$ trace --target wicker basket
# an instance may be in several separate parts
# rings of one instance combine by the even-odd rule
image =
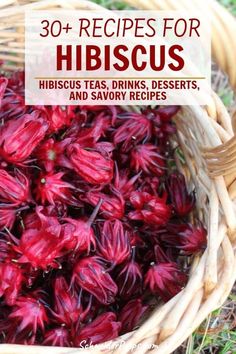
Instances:
[[[236,140],[234,136],[231,119],[219,98],[213,92],[211,104],[207,107],[183,107],[175,120],[178,132],[175,138],[182,149],[185,156],[185,165],[181,164],[176,154],[176,162],[178,167],[187,177],[189,182],[195,185],[197,200],[197,205],[199,216],[208,227],[208,247],[204,253],[193,258],[189,281],[185,288],[176,296],[164,305],[159,307],[140,328],[113,341],[115,349],[108,345],[106,350],[100,345],[87,349],[12,345],[0,344],[0,354],[28,354],[117,353],[126,354],[132,347],[132,352],[142,354],[149,351],[145,349],[153,344],[157,345],[150,351],[154,354],[167,354],[172,352],[197,328],[210,312],[222,305],[230,292],[236,277],[236,255],[235,250],[236,228],[236,205],[233,199],[236,198],[236,177],[235,150]],[[7,60],[9,64],[4,66],[4,70],[11,70],[23,66],[24,58],[24,42],[23,13],[25,8],[50,9],[56,8],[79,9],[96,9],[100,7],[96,4],[80,0],[45,0],[41,1],[9,0],[0,0],[0,59]],[[204,3],[205,11],[207,6],[213,10],[212,22],[213,26],[213,54],[216,61],[229,75],[232,86],[236,88],[236,68],[234,54],[236,50],[236,24],[234,19],[214,1],[209,0]],[[156,0],[128,0],[135,7],[144,9],[174,9],[183,6],[192,6],[194,2],[199,7],[200,0],[168,0],[160,2]],[[217,164],[211,164],[211,156],[215,157],[218,152],[219,159]]]

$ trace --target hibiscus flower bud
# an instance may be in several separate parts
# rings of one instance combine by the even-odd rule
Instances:
[[[81,128],[77,134],[76,139],[76,143],[80,145],[80,147],[86,148],[87,147],[93,147],[98,141],[101,137],[105,136],[105,133],[110,126],[111,124],[111,119],[103,113],[100,113],[93,121],[91,126],[87,128],[82,129]]]
[[[8,205],[1,205],[0,203],[0,229],[6,228],[10,230],[11,230],[14,224],[16,217],[16,210],[12,208],[7,206]]]
[[[24,230],[29,229],[40,229],[43,227],[53,226],[53,225],[57,226],[61,223],[59,223],[59,219],[65,217],[67,212],[66,205],[59,202],[57,202],[56,205],[41,206],[37,206],[35,210],[35,211],[30,212],[25,215],[23,215],[22,220],[23,221],[22,225]]]
[[[72,250],[75,252],[77,251],[82,252],[87,251],[85,252],[89,253],[92,245],[94,250],[96,247],[95,235],[92,226],[91,226],[95,219],[102,203],[101,199],[94,210],[89,219],[82,219],[78,220],[70,218],[66,218],[64,219],[67,223],[63,225],[64,238],[66,242],[65,244],[65,248],[70,251]]]
[[[85,220],[76,220],[71,218],[67,218],[64,220],[68,223],[64,224],[63,225],[63,231],[65,239],[66,240],[65,247],[68,251],[79,252],[85,252],[89,253],[92,245],[92,249],[96,248],[95,234],[91,226],[89,226],[87,221]]]
[[[81,347],[88,345],[94,345],[111,340],[118,337],[121,327],[121,323],[117,321],[116,316],[113,312],[106,312],[98,317],[90,323],[88,324],[80,330],[78,335],[76,335],[75,342],[76,342],[76,346]]]
[[[121,194],[117,192],[111,195],[106,194],[98,191],[91,191],[86,194],[86,197],[83,199],[86,201],[90,204],[94,206],[98,204],[99,200],[103,200],[99,211],[102,216],[107,219],[122,219],[124,215],[125,202]]]
[[[22,330],[24,331],[19,331],[18,324],[18,322],[14,319],[10,319],[8,316],[7,320],[2,320],[1,318],[1,324],[0,328],[2,336],[4,336],[4,343],[12,344],[29,345],[34,345],[36,341],[36,336],[32,332],[27,329]]]
[[[174,105],[170,105],[172,106],[167,106],[159,107],[157,111],[158,115],[160,116],[162,120],[168,120],[168,121],[174,116],[175,116],[180,109],[180,106]]]
[[[185,181],[184,175],[180,174],[182,173],[176,172],[178,173],[173,173],[168,177],[167,186],[170,197],[174,210],[178,216],[185,216],[191,212],[195,204],[195,197],[194,193],[188,193],[187,187]]]
[[[167,226],[167,232],[160,236],[160,238],[166,245],[174,247],[180,249],[186,255],[190,255],[196,253],[205,249],[207,244],[207,232],[200,222],[197,226],[189,224],[171,224]]]
[[[24,71],[16,71],[12,73],[12,74],[8,79],[8,88],[13,91],[21,95],[24,95],[25,87],[25,75]]]
[[[32,229],[38,229],[38,231],[41,227],[41,222],[37,214],[38,213],[32,212],[28,213],[23,217],[23,230]]]
[[[36,156],[39,162],[44,166],[46,171],[48,172],[52,172],[53,171],[55,166],[67,167],[72,169],[72,165],[71,164],[64,154],[66,148],[71,141],[71,139],[65,139],[61,141],[57,142],[52,138],[50,138],[44,142],[40,145],[36,152]]]
[[[192,224],[187,224],[185,228],[179,232],[180,247],[184,252],[187,255],[193,254],[197,252],[201,251],[205,249],[207,244],[207,232],[205,228],[200,224],[196,226],[190,225]]]
[[[118,220],[112,221],[108,220],[104,222],[101,232],[101,236],[98,242],[99,248],[99,254],[106,260],[110,262],[114,266],[122,263],[130,257],[130,253],[131,251],[128,232],[124,230],[123,223]]]
[[[160,184],[160,179],[157,177],[145,176],[142,180],[141,184],[140,189],[142,192],[146,192],[152,195],[158,195],[158,191]]]
[[[96,297],[98,301],[105,305],[107,305],[114,302],[118,290],[117,286],[110,276],[106,271],[101,261],[98,257],[94,256],[92,257],[87,257],[82,259],[78,261],[74,268],[72,279],[72,283],[76,282],[75,283],[83,289],[87,291]]]
[[[0,85],[0,108],[1,106],[0,115],[0,119],[6,120],[19,117],[26,112],[26,107],[24,103],[24,72],[16,72],[11,75],[7,80],[4,76],[0,80],[1,84]]]
[[[111,105],[107,105],[109,106],[104,106],[104,108],[99,110],[102,112],[96,116],[96,124],[99,124],[100,120],[102,122],[103,126],[103,135],[105,134],[106,130],[107,130],[112,126],[113,126],[117,117],[118,111],[120,112],[122,111],[120,107]],[[91,108],[93,112],[93,107],[91,107]]]
[[[123,143],[121,149],[124,151],[129,151],[132,147],[132,142],[139,143],[145,139],[145,141],[149,140],[152,134],[152,122],[144,115],[137,113],[123,113],[118,116],[122,123],[115,131],[114,136],[114,145]]]
[[[71,347],[72,345],[69,332],[66,328],[62,326],[63,327],[58,327],[47,331],[44,336],[44,340],[42,344],[47,346],[66,347]]]
[[[0,169],[0,198],[3,202],[10,203],[14,205],[19,205],[23,203],[31,200],[30,193],[30,183],[28,179],[20,170],[16,170],[13,176],[6,171],[2,169]]]
[[[178,293],[180,292],[185,285],[187,280],[186,274],[181,271],[176,263],[172,262],[167,263],[160,263],[158,264],[152,263],[150,267],[145,276],[145,280],[144,284],[150,289],[152,293],[160,296],[165,302],[169,300]]]
[[[165,170],[165,158],[162,156],[160,151],[157,146],[150,144],[144,144],[142,145],[138,145],[132,149],[131,154],[131,167],[137,172],[142,171],[146,173],[146,174],[150,174],[158,176],[162,176],[164,174]]]
[[[163,197],[153,196],[146,192],[142,192],[136,191],[131,194],[130,201],[133,206],[136,210],[129,213],[129,218],[132,220],[137,220],[142,221],[148,224],[159,225],[165,225],[168,221],[171,215],[171,209],[166,203],[167,196],[164,193]]]
[[[0,258],[1,262],[7,262],[5,261],[11,262],[11,260],[15,258],[15,253],[12,247],[12,246],[8,240],[8,235],[5,235],[5,237],[0,239]]]
[[[48,122],[50,126],[50,131],[52,132],[56,132],[62,128],[69,125],[72,119],[73,117],[74,119],[75,114],[73,110],[75,108],[74,106],[72,110],[70,106],[66,107],[56,106],[52,106],[50,107],[51,113],[49,110],[48,118]]]
[[[47,207],[37,206],[34,212],[30,213],[27,213],[25,217],[23,218],[24,228],[27,229],[36,229],[40,230],[42,228],[46,228],[52,226],[58,227],[60,224],[57,217],[47,215],[50,210],[47,210],[51,207]]]
[[[42,301],[38,297],[37,299],[29,295],[25,296],[20,296],[17,300],[14,308],[9,316],[9,318],[13,319],[18,322],[18,331],[22,331],[25,329],[31,330],[35,335],[39,328],[44,332],[45,326],[49,321],[47,316],[46,309]]]
[[[165,249],[165,252],[163,249],[159,244],[156,244],[154,247],[154,252],[156,263],[173,263],[176,258],[177,257],[173,257],[173,253],[172,253],[170,248]]]
[[[142,111],[144,115],[145,115],[151,119],[153,123],[153,135],[157,137],[158,137],[158,146],[159,146],[161,150],[166,151],[166,146],[168,145],[169,141],[169,135],[175,133],[176,129],[172,121],[172,117],[178,112],[179,108],[178,106],[164,106],[166,107],[152,108],[148,107]]]
[[[114,186],[117,191],[121,194],[124,199],[129,199],[130,195],[134,190],[135,192],[135,185],[137,181],[141,174],[141,172],[134,176],[130,178],[129,179],[129,175],[130,171],[127,169],[119,171],[116,163],[115,168],[115,175]]]
[[[98,142],[94,145],[94,149],[98,152],[101,153],[102,156],[106,157],[106,158],[111,156],[113,151],[115,150],[115,146],[111,143],[106,141],[100,141],[102,142]]]
[[[75,115],[74,111],[75,107],[73,105],[73,109],[71,109],[71,106],[64,107],[58,106],[36,106],[39,111],[41,111],[42,116],[44,117],[47,122],[49,126],[49,133],[55,133],[59,131],[61,129],[65,127],[70,125],[71,120],[73,119]]]
[[[43,205],[47,203],[54,205],[57,201],[65,203],[69,205],[80,205],[76,198],[72,196],[71,190],[76,188],[74,186],[67,182],[62,179],[65,173],[61,172],[53,173],[43,174],[42,173],[38,181],[35,189],[36,193],[36,199],[40,201]]]
[[[142,304],[142,301],[139,297],[138,299],[134,299],[128,302],[122,309],[120,313],[118,318],[122,325],[122,332],[125,333],[132,331],[139,323],[140,320],[145,312],[146,312],[148,308],[149,307]]]
[[[60,265],[55,260],[64,254],[62,252],[65,242],[61,236],[61,226],[52,225],[54,226],[42,228],[40,230],[36,229],[29,229],[25,231],[22,235],[18,245],[13,248],[22,255],[18,260],[18,262],[23,263],[29,263],[35,268],[47,270],[48,267],[56,268]]]
[[[106,114],[106,118],[107,116],[111,117],[112,124],[114,124],[115,120],[117,116],[117,113],[121,111],[121,108],[116,106],[110,105],[107,106],[103,105],[81,105],[80,108],[81,112],[86,112],[87,114],[92,113],[96,113],[101,112]]]
[[[95,151],[91,151],[81,148],[79,144],[75,144],[68,146],[68,150],[67,148],[69,158],[75,170],[85,181],[94,185],[99,184],[107,184],[112,180],[113,176],[113,172],[114,162],[110,158],[106,158],[99,153]]]
[[[130,227],[129,232],[129,234],[130,244],[132,248],[137,247],[141,247],[141,248],[145,246],[145,242],[140,236],[137,231],[138,230],[132,230]]]
[[[26,160],[31,154],[35,148],[44,137],[48,128],[47,123],[43,119],[39,117],[39,111],[35,111],[30,114],[26,114],[20,118],[8,121],[0,130],[0,155],[6,160],[11,163],[20,164],[23,162],[27,162]]]
[[[4,96],[5,91],[8,84],[8,79],[4,77],[0,77],[0,107],[1,109],[2,99]]]
[[[54,309],[52,313],[54,317],[59,323],[64,324],[69,327],[73,324],[76,324],[79,320],[83,321],[87,314],[90,308],[90,302],[86,310],[83,310],[80,296],[76,292],[72,292],[69,287],[64,277],[60,276],[60,277],[56,278],[54,285]]]
[[[7,91],[2,99],[1,106],[0,115],[0,119],[4,120],[5,122],[11,120],[15,119],[19,119],[26,111],[26,107],[25,105],[23,96],[17,93],[10,90],[8,92],[8,88],[7,87]]]
[[[121,270],[116,278],[116,282],[118,286],[120,298],[128,299],[134,296],[139,295],[141,294],[142,288],[142,281],[143,279],[141,269],[138,263],[136,262],[132,259],[132,260],[126,263],[126,264]]]
[[[17,265],[12,263],[0,263],[0,277],[1,281],[0,284],[0,297],[4,296],[5,302],[8,306],[10,306],[14,305],[21,289],[23,284],[24,278],[22,269]]]

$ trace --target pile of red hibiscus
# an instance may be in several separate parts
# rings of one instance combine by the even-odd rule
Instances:
[[[203,250],[206,245],[206,231],[200,222],[189,223],[188,215],[193,210],[195,202],[194,192],[187,192],[184,176],[175,170],[172,149],[168,139],[176,131],[171,119],[180,108],[174,106],[159,108],[147,108],[140,113],[128,113],[118,107],[108,106],[33,106],[24,106],[24,86],[23,73],[16,73],[9,78],[0,77],[0,228],[0,341],[6,343],[37,344],[63,346],[80,346],[104,342],[134,329],[152,307],[153,299],[166,302],[185,286],[187,279],[186,257]]]

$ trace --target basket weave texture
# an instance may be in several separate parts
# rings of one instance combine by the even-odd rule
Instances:
[[[28,346],[0,344],[0,354],[56,354],[103,353],[126,354],[132,347],[132,352],[138,354],[149,352],[148,348],[155,344],[150,353],[155,354],[170,354],[197,328],[210,312],[221,306],[230,292],[236,278],[236,253],[235,249],[236,241],[236,146],[232,121],[225,107],[216,94],[212,93],[212,101],[208,107],[183,106],[175,119],[177,133],[173,140],[173,144],[179,144],[185,156],[184,166],[176,153],[176,163],[180,171],[184,173],[189,183],[194,184],[197,198],[197,208],[199,217],[208,228],[208,246],[204,253],[193,258],[189,280],[185,288],[176,296],[168,302],[156,309],[140,328],[113,341],[112,345],[100,345],[87,349]],[[14,70],[24,66],[24,9],[53,9],[57,8],[76,9],[96,9],[101,8],[94,3],[80,0],[44,0],[40,1],[10,0],[0,0],[0,59],[8,61],[3,70]],[[236,88],[236,68],[234,56],[236,52],[236,23],[233,17],[213,0],[204,1],[204,11],[212,10],[212,53],[219,66],[228,73],[232,86]],[[173,9],[195,5],[200,8],[202,1],[196,0],[168,0],[164,1],[152,0],[128,0],[132,6],[142,9]],[[214,174],[214,164],[209,171],[209,162],[206,158],[211,152],[218,151],[221,156],[215,168],[218,172]],[[219,165],[224,158],[227,162],[227,166],[223,168]]]

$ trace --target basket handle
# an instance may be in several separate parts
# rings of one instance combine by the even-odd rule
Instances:
[[[234,17],[222,6],[215,0],[178,0],[180,1],[172,0],[125,0],[126,3],[136,8],[146,10],[178,10],[182,8],[188,9],[195,8],[200,10],[209,11],[212,15],[211,19],[212,27],[212,54],[215,61],[222,70],[228,75],[231,86],[236,92],[236,67],[235,63],[236,45],[236,22]]]

